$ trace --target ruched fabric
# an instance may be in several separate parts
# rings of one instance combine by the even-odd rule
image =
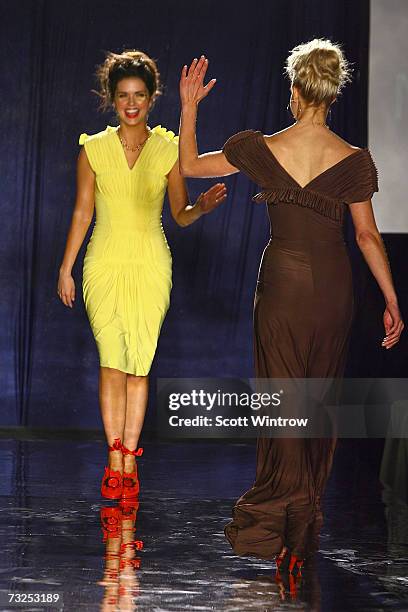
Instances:
[[[261,132],[253,130],[245,130],[230,137],[224,145],[223,151],[229,162],[249,176],[255,183],[261,186],[262,191],[254,196],[255,203],[265,202],[269,204],[290,203],[310,208],[323,215],[341,223],[343,222],[345,205],[370,199],[378,189],[378,173],[370,152],[367,148],[358,149],[336,164],[313,179],[302,188],[281,165],[269,149]]]
[[[250,177],[263,190],[254,197],[254,202],[267,202],[271,228],[271,238],[263,253],[254,301],[254,348],[256,376],[261,379],[304,378],[339,379],[343,376],[354,310],[352,274],[349,257],[343,235],[343,217],[347,204],[368,200],[378,188],[377,171],[368,149],[359,149],[302,187],[283,168],[266,145],[263,135],[259,131],[247,130],[231,137],[225,144],[223,150],[229,162]],[[272,559],[286,546],[299,557],[305,557],[318,547],[318,536],[323,518],[320,502],[331,467],[336,443],[334,438],[268,438],[260,436],[257,441],[256,474],[253,486],[236,501],[232,514],[232,520],[225,528],[225,535],[236,554]],[[324,389],[322,384],[322,397],[316,396],[317,414],[323,419]]]
[[[78,142],[84,146],[90,165],[95,173],[95,194],[96,220],[86,252],[83,268],[83,293],[85,306],[98,351],[101,366],[113,368],[135,375],[148,375],[155,352],[160,330],[169,306],[172,277],[172,263],[170,250],[166,240],[161,221],[164,197],[167,187],[167,175],[177,160],[178,154],[178,140],[173,133],[160,126],[154,127],[134,166],[130,169],[115,127],[108,126],[105,130],[93,135],[81,134]]]

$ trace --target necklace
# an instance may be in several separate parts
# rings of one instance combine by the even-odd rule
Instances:
[[[323,126],[327,128],[328,129],[330,129],[328,125],[324,122],[312,122],[311,125],[316,126]],[[300,124],[305,123],[304,121],[300,120],[296,120],[296,123]]]
[[[149,132],[149,133],[145,140],[142,142],[138,144],[133,147],[127,143],[125,139],[122,137],[118,129],[118,135],[121,143],[124,149],[125,149],[132,152],[137,152],[141,150],[141,149],[150,137],[150,132],[151,132],[150,128],[147,128]]]

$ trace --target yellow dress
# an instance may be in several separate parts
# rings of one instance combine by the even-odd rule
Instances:
[[[83,293],[85,306],[98,349],[101,366],[113,368],[136,375],[148,375],[154,355],[161,327],[169,306],[172,283],[172,259],[161,222],[163,203],[167,185],[167,175],[177,160],[178,154],[178,139],[173,133],[160,126],[154,127],[134,166],[130,170],[116,127],[108,126],[105,130],[93,135],[81,134],[78,144],[83,144],[90,164],[96,176],[95,192],[96,221],[85,255],[83,269]]]

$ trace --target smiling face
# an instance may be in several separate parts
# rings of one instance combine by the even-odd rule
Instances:
[[[130,126],[134,126],[147,121],[147,115],[152,105],[153,101],[143,80],[137,77],[126,77],[117,82],[113,105],[118,115],[121,122]]]

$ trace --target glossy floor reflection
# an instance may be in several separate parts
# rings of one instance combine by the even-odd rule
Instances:
[[[24,605],[24,610],[211,610],[259,610],[264,612],[284,610],[343,611],[408,610],[408,514],[403,492],[396,491],[397,483],[383,491],[378,479],[381,457],[371,457],[355,443],[339,445],[325,500],[325,521],[320,540],[320,551],[313,564],[304,570],[302,578],[293,579],[286,573],[276,579],[274,563],[234,557],[223,535],[223,526],[229,520],[232,503],[252,482],[254,467],[254,446],[250,444],[228,444],[224,442],[144,443],[145,453],[139,462],[141,486],[139,504],[124,507],[99,497],[99,487],[107,449],[102,441],[31,441],[1,440],[1,531],[3,553],[0,560],[0,578],[1,610],[8,610],[5,597],[10,592],[63,592],[64,606]],[[116,530],[116,537],[107,537],[107,530]]]

